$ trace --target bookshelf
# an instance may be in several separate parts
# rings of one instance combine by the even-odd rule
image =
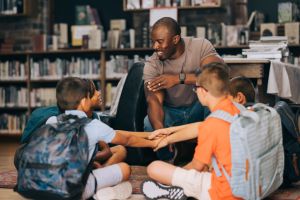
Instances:
[[[36,0],[0,0],[0,16],[1,18],[8,17],[25,17],[30,16],[35,13],[34,11],[36,10],[37,2]]]
[[[0,136],[13,136],[20,135],[25,125],[27,118],[34,109],[41,106],[46,106],[55,104],[55,88],[58,81],[65,76],[77,76],[94,80],[99,89],[102,91],[104,102],[106,98],[106,90],[107,84],[116,85],[121,77],[106,77],[106,71],[107,63],[111,56],[123,56],[133,62],[134,55],[151,55],[153,50],[149,48],[138,48],[136,49],[65,49],[54,51],[38,51],[16,52],[0,52]],[[107,108],[104,103],[101,109],[103,110]]]
[[[61,74],[56,76],[37,76],[31,71],[35,70],[40,71],[40,67],[39,62],[44,63],[58,59],[69,61],[75,58],[82,59],[94,59],[97,63],[97,71],[93,71],[96,73],[80,74],[81,77],[93,79],[100,90],[101,89],[104,101],[102,111],[110,107],[106,105],[106,99],[111,99],[106,93],[107,85],[116,86],[121,77],[119,76],[109,76],[107,73],[111,65],[109,64],[111,57],[123,56],[121,59],[132,62],[134,57],[138,55],[140,59],[144,60],[146,55],[152,55],[154,49],[150,48],[135,48],[133,49],[96,49],[92,50],[86,49],[66,49],[54,51],[36,52],[22,52],[0,53],[0,136],[13,136],[20,135],[27,119],[32,110],[40,106],[48,105],[49,102],[44,102],[43,100],[51,99],[47,95],[48,91],[43,94],[37,92],[38,90],[42,91],[46,89],[52,89],[52,100],[55,99],[55,88],[58,81],[61,77],[71,75],[77,75],[79,74]],[[14,95],[9,99],[17,100],[17,96],[22,94],[24,99],[19,104],[5,103],[5,96],[3,92],[2,88],[12,88],[12,90],[24,89],[18,95]],[[242,46],[227,47],[221,46],[214,46],[219,54],[225,54],[236,51],[237,52],[241,52],[243,48],[248,48],[247,44]],[[19,128],[4,129],[3,121],[7,121],[9,117],[11,127],[17,127]],[[19,71],[21,62],[23,67],[22,73],[17,73],[15,69],[12,70],[17,64]],[[295,51],[299,51],[300,45],[291,45],[290,47]],[[33,101],[36,96],[41,100],[38,103]],[[53,68],[54,64],[50,67],[46,67],[46,69]],[[54,68],[59,68],[63,66],[57,66]],[[22,74],[22,76],[18,76],[15,74]],[[38,70],[34,68],[34,64],[38,69]],[[14,65],[13,63],[19,63]],[[6,97],[6,100],[10,98]]]
[[[220,8],[221,6],[221,0],[209,1],[201,1],[203,2],[197,4],[196,1],[188,2],[183,0],[179,1],[171,0],[167,2],[168,1],[161,2],[153,0],[140,0],[142,1],[136,0],[123,0],[123,10],[126,12],[148,11],[153,8],[176,8],[179,10],[186,10],[199,9]],[[147,1],[148,5],[144,5],[145,1]]]

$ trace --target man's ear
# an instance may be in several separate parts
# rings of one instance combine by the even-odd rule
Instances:
[[[176,46],[179,42],[180,40],[180,35],[176,35],[173,37],[173,41]]]
[[[245,96],[242,92],[238,92],[235,98],[237,103],[244,105],[247,103],[246,97]]]

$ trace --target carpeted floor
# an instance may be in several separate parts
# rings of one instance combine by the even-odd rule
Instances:
[[[132,174],[130,177],[130,182],[132,183],[133,189],[133,193],[132,200],[137,199],[143,199],[140,194],[141,194],[140,190],[140,186],[141,182],[147,178],[146,172],[146,168],[144,167],[136,166],[132,166],[131,169],[132,170]],[[300,182],[299,182],[292,187],[287,189],[280,189],[273,194],[269,197],[266,199],[271,200],[300,200]],[[4,172],[0,172],[0,188],[12,188],[16,185],[17,174],[15,170],[11,170]]]

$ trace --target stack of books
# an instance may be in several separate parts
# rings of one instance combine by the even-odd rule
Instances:
[[[285,56],[289,56],[285,54],[289,53],[288,52],[287,45],[287,37],[285,36],[262,36],[259,41],[250,41],[249,44],[249,49],[243,49],[242,54],[244,56],[251,59],[269,59],[280,60]]]

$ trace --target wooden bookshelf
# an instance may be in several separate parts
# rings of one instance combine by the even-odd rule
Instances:
[[[150,9],[157,8],[162,8],[166,9],[171,8],[177,8],[179,10],[186,10],[203,9],[209,9],[220,8],[221,6],[221,0],[219,0],[215,3],[217,4],[209,4],[195,5],[177,6],[158,6],[154,5],[154,7],[150,8],[142,8],[142,1],[140,1],[140,8],[133,9],[129,9],[127,8],[127,4],[128,0],[123,0],[123,10],[126,12],[138,12],[149,11]],[[154,2],[155,5],[155,0],[153,0]]]
[[[22,131],[20,130],[15,130],[11,131],[7,130],[0,130],[0,136],[5,137],[11,137],[20,138],[22,133]]]
[[[0,11],[0,16],[1,18],[14,17],[27,17],[32,16],[37,14],[36,12],[38,4],[37,5],[37,0],[22,0],[22,13],[21,11],[17,11],[17,13],[4,11]],[[11,4],[15,3],[16,4],[12,6],[17,6],[18,1],[15,1],[11,0]]]

